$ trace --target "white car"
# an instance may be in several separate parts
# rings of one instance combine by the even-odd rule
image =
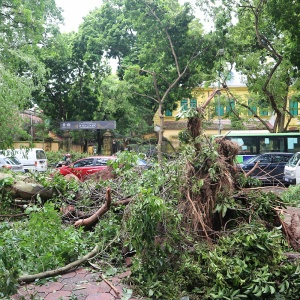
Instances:
[[[8,156],[6,157],[11,157],[11,156],[15,157],[20,161],[24,168],[24,172],[43,172],[47,171],[47,166],[48,162],[45,151],[43,149],[39,148],[23,148],[21,149],[11,149],[1,150],[2,154]]]
[[[3,169],[10,170],[16,172],[24,172],[23,164],[15,157],[11,156],[12,157],[7,157],[3,155],[0,155],[0,169],[5,170]]]
[[[284,169],[284,181],[288,184],[289,184],[293,185],[300,184],[300,152],[296,152],[290,159],[286,165]]]

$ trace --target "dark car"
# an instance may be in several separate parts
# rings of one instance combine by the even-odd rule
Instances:
[[[284,173],[284,168],[289,159],[292,157],[293,153],[277,152],[272,152],[268,153],[261,154],[251,158],[244,162],[238,165],[243,171],[247,173],[254,168],[257,163],[257,166],[249,176],[261,180],[264,185],[276,185],[285,182],[283,177]]]

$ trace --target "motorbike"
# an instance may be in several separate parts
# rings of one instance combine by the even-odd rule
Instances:
[[[59,168],[63,166],[67,166],[67,165],[71,164],[71,159],[69,154],[66,154],[62,161],[57,162],[56,167],[57,168]]]

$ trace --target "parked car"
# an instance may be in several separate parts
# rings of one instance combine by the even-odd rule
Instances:
[[[106,168],[107,168],[107,164],[109,160],[113,160],[117,158],[117,156],[93,156],[91,157],[83,158],[75,162],[68,165],[62,165],[61,167],[57,168],[62,175],[72,174],[76,175],[79,179],[83,181],[87,176],[93,174]],[[140,167],[144,169],[148,169],[150,166],[146,161],[142,159],[138,159],[137,164]]]
[[[285,183],[294,185],[296,184],[300,184],[300,152],[296,152],[289,160],[285,166],[284,171],[284,179]]]
[[[3,169],[10,170],[16,172],[24,172],[23,164],[15,157],[11,156],[12,157],[7,157],[3,155],[0,155],[0,168]]]
[[[89,157],[83,158],[69,165],[64,165],[59,168],[58,167],[59,172],[63,175],[72,174],[76,175],[80,180],[84,180],[87,176],[95,173],[106,168],[107,168],[107,161],[116,159],[116,156],[91,156],[93,157]]]
[[[256,178],[262,181],[262,184],[267,185],[276,185],[279,183],[284,183],[284,170],[285,166],[289,160],[293,155],[293,153],[279,152],[269,152],[271,153],[266,153],[255,156],[238,165],[243,171],[248,172],[253,169],[257,162],[258,164],[256,168],[249,176]]]
[[[39,148],[22,148],[20,149],[11,149],[1,150],[1,154],[6,155],[4,156],[10,157],[12,156],[17,158],[23,165],[24,169],[24,172],[43,172],[47,171],[48,160],[47,159],[46,153],[43,149]]]

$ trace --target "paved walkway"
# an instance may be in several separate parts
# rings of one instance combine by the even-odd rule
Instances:
[[[75,300],[114,300],[118,299],[127,300],[137,300],[138,298],[131,297],[130,288],[124,284],[122,284],[122,279],[130,276],[130,270],[129,270],[114,277],[107,278],[106,281],[101,278],[101,272],[94,272],[87,268],[80,268],[60,276],[59,276],[55,282],[49,282],[41,286],[33,284],[27,284],[19,287],[17,294],[13,295],[10,299],[17,300],[68,300],[66,299]]]

